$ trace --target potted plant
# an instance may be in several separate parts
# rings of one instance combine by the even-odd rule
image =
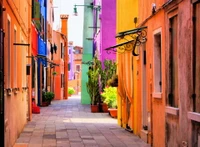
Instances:
[[[104,60],[104,66],[101,72],[101,91],[103,91],[103,89],[109,84],[107,83],[109,79],[112,79],[112,77],[115,77],[117,68],[116,62],[111,60]]]
[[[55,95],[53,92],[45,92],[44,95],[44,101],[49,103],[50,105],[51,103],[51,102],[53,99]]]
[[[115,118],[117,117],[117,88],[115,87],[108,86],[110,87],[105,87],[103,93],[102,91],[101,95],[103,99],[103,102],[107,104],[108,106],[108,111],[109,111],[111,116]]]
[[[117,70],[116,62],[112,60],[104,60],[104,63],[102,69],[100,73],[100,81],[101,85],[100,86],[101,90],[99,91],[103,91],[106,86],[111,86],[109,85],[108,84],[109,79],[110,79],[116,75],[116,68]],[[108,108],[107,104],[103,102],[103,97],[102,97],[100,110],[103,112],[108,112]]]
[[[110,86],[114,87],[118,87],[118,76],[117,75],[113,75],[112,78],[107,81],[107,85]]]
[[[99,107],[98,107],[97,103],[100,103],[101,99],[100,92],[99,82],[100,76],[101,67],[101,63],[98,59],[96,55],[93,59],[93,65],[89,67],[89,69],[87,73],[88,77],[88,82],[86,82],[87,92],[89,93],[91,100],[91,111],[93,112],[97,112],[99,111]]]
[[[73,87],[68,87],[68,95],[70,96],[75,93],[75,91]]]
[[[52,73],[53,76],[57,75],[57,73],[58,72],[54,71]]]

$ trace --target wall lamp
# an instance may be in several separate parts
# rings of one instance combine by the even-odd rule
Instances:
[[[99,11],[100,11],[101,7],[100,5],[95,5],[92,3],[89,5],[76,5],[75,3],[74,8],[74,15],[77,16],[78,14],[77,10],[77,6],[81,6],[86,7],[93,9],[95,9]]]
[[[147,41],[146,35],[147,37],[147,32],[144,30],[148,27],[144,26],[146,27],[143,27],[135,29],[125,31],[121,32],[118,33],[115,38],[118,38],[118,40],[122,40],[123,39],[127,41],[122,43],[121,43],[117,45],[113,46],[110,47],[105,49],[109,55],[112,52],[124,53],[126,51],[132,51],[132,55],[135,56],[139,56],[139,53],[136,53],[136,46],[139,46]],[[131,37],[131,41],[130,39]]]

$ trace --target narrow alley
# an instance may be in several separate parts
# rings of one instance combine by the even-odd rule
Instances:
[[[106,113],[91,113],[89,105],[80,105],[80,96],[76,95],[71,97],[67,100],[62,100],[52,101],[51,105],[47,107],[41,107],[41,111],[40,114],[33,114],[33,118],[32,121],[28,122],[16,142],[15,147],[23,146],[34,147],[96,147],[146,147],[150,146],[145,143],[137,136],[131,133],[124,130],[124,129],[117,125],[117,119],[113,119]]]

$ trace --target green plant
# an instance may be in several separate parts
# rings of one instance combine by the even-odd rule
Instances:
[[[118,87],[118,76],[117,75],[113,75],[112,78],[107,81],[107,86]]]
[[[101,93],[102,99],[103,97],[103,102],[107,104],[109,108],[117,108],[117,88],[115,87],[110,87],[112,86],[108,87],[105,87],[103,93]]]
[[[93,59],[93,65],[89,67],[89,69],[87,73],[88,77],[88,82],[86,82],[87,91],[89,94],[91,99],[91,103],[92,105],[96,105],[97,103],[101,101],[100,90],[99,86],[99,82],[101,67],[101,61],[99,60],[98,59],[96,55]]]
[[[44,101],[49,102],[51,102],[53,99],[55,95],[53,92],[45,92],[44,95]]]
[[[55,75],[53,76],[57,75],[57,72],[56,71],[53,71],[52,75]]]
[[[111,60],[104,60],[104,69],[102,69],[101,74],[101,91],[103,91],[103,90],[107,85],[108,87],[108,80],[115,76],[116,75],[116,71],[117,67],[116,62]]]
[[[75,91],[73,87],[68,87],[68,94],[72,95],[73,93],[74,95]]]

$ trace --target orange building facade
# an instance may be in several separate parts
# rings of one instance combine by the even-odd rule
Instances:
[[[156,147],[170,146],[168,147],[183,146],[196,147],[200,146],[200,137],[199,133],[200,123],[199,87],[199,77],[197,76],[199,72],[199,47],[200,47],[198,39],[199,35],[200,14],[200,2],[196,0],[188,1],[179,0],[169,1],[160,0],[156,1],[150,0],[140,0],[135,6],[135,10],[138,5],[138,17],[135,12],[134,22],[137,28],[131,33],[129,24],[127,19],[134,12],[129,10],[133,1],[126,2],[119,0],[117,10],[118,17],[117,28],[118,36],[125,36],[126,39],[131,39],[122,34],[128,33],[133,34],[142,28],[146,27],[143,35],[146,34],[147,41],[143,44],[137,45],[132,58],[129,55],[126,51],[131,50],[128,45],[123,47],[127,50],[118,55],[118,76],[119,80],[118,93],[118,100],[119,104],[118,111],[119,116],[118,121],[121,126],[125,128],[133,131],[133,133],[139,136],[146,142]],[[126,77],[129,77],[129,82],[126,81]],[[124,45],[118,44],[117,48]],[[118,43],[124,42],[120,40]]]
[[[50,75],[51,79],[52,83],[51,81],[52,92],[56,93],[55,94],[55,98],[53,99],[63,99],[64,97],[64,48],[65,42],[63,38],[63,35],[59,32],[53,31],[53,39],[54,43],[53,46],[55,45],[57,49],[55,54],[55,51],[54,53],[51,59],[52,59],[51,61],[55,63],[58,66],[54,66],[49,70],[51,70]],[[55,71],[55,75],[54,73]]]
[[[73,66],[73,70],[75,74],[75,85],[72,87],[75,87],[76,91],[76,93],[77,95],[80,91],[81,93],[81,79],[80,79],[82,75],[81,68],[82,62],[82,58],[83,48],[78,46],[74,46],[74,51],[75,49],[74,54],[74,56],[73,61],[74,59]]]
[[[68,15],[62,15],[60,16],[62,25],[61,28],[61,32],[60,32],[53,30],[52,37],[52,39],[50,47],[50,53],[49,60],[50,66],[48,70],[48,82],[47,82],[50,87],[50,90],[55,93],[55,95],[54,99],[58,100],[63,99],[67,99],[68,95],[66,91],[67,91],[68,87],[68,51],[67,40],[68,42],[67,35],[67,31]]]
[[[155,1],[151,0],[141,0],[137,2],[132,0],[128,1],[117,0],[117,39],[118,44],[114,47],[118,49],[118,52],[125,51],[117,55],[118,81],[118,122],[121,126],[139,136],[146,142],[155,147],[160,147],[167,146],[171,147],[180,146],[196,147],[200,146],[200,137],[199,133],[200,124],[200,120],[199,81],[199,50],[200,45],[198,40],[199,36],[200,15],[200,2],[196,0],[187,1],[181,0],[168,1],[160,0]],[[145,43],[138,42],[132,56],[128,51],[132,51],[130,47],[132,42],[125,42],[123,38],[131,41],[131,37],[136,40],[133,34],[142,28],[144,30],[143,35],[147,38]],[[133,26],[135,22],[136,30]],[[128,36],[132,34],[133,36]]]
[[[31,42],[30,44],[31,38],[31,11],[30,0],[26,1],[16,0],[13,1],[9,0],[3,0],[3,6],[5,10],[3,13],[3,27],[5,32],[4,43],[4,62],[5,88],[4,92],[5,108],[5,122],[4,120],[5,130],[4,134],[5,138],[5,146],[13,146],[19,134],[22,130],[27,121],[31,119],[31,76],[30,69],[31,59],[26,57],[31,55]],[[25,72],[28,70],[30,72]]]
[[[160,0],[155,3],[156,7],[155,12],[153,7],[154,1],[149,0],[147,4],[146,1],[142,0],[143,1],[139,1],[139,5],[146,9],[139,9],[139,26],[147,26],[146,32],[147,34],[147,40],[146,44],[140,47],[140,52],[138,65],[139,69],[138,84],[141,89],[139,94],[141,98],[141,121],[142,127],[140,133],[142,139],[147,142],[152,144],[156,147],[165,146],[165,103],[166,95],[165,91],[166,87],[166,80],[164,75],[166,67],[165,60],[166,56],[165,43],[165,25],[166,27],[165,18],[165,14],[163,8],[158,11],[159,7],[163,5],[164,1]],[[144,58],[146,62],[144,64]]]

